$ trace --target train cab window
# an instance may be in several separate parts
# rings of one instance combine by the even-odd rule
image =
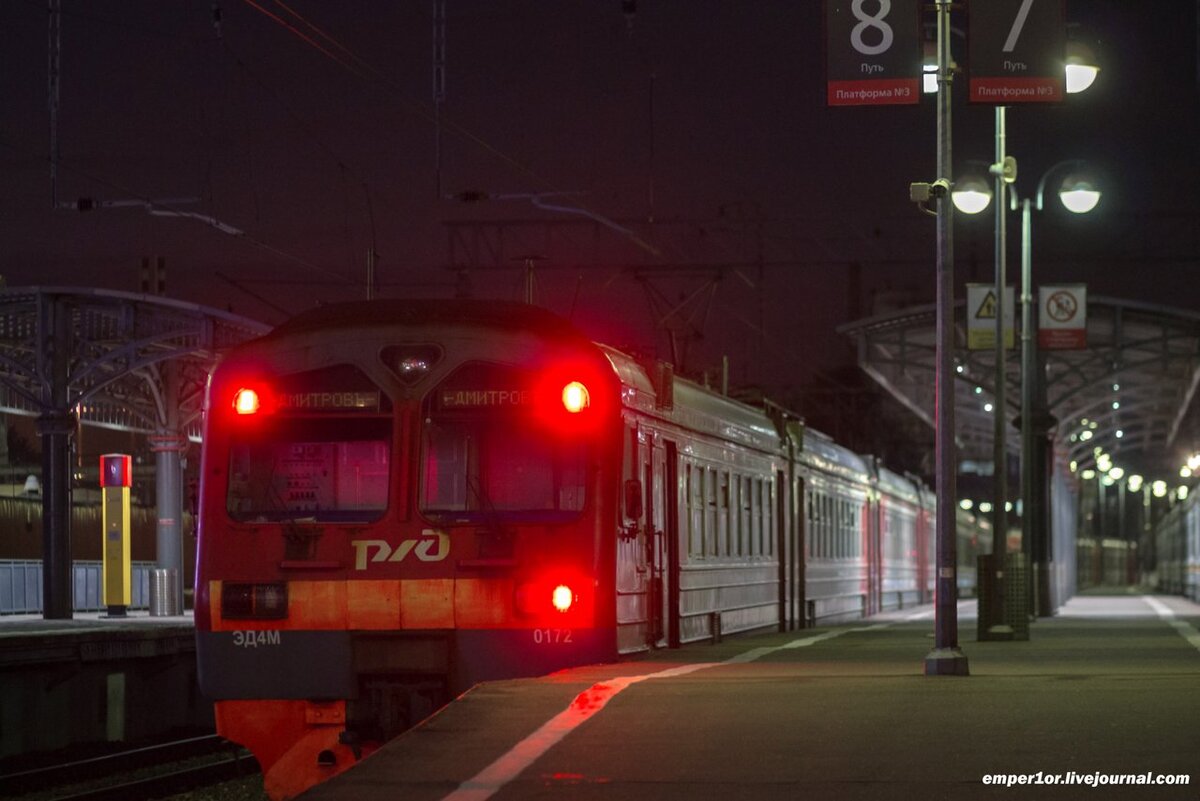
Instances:
[[[267,522],[303,519],[318,522],[364,522],[379,519],[387,509],[394,417],[390,399],[357,365],[339,364],[313,370],[258,379],[272,399],[268,408],[235,406],[239,422],[229,427],[230,435],[226,508],[231,519],[249,522]],[[227,388],[239,402],[244,391]]]
[[[505,425],[485,419],[442,423],[426,421],[423,443],[421,511],[428,516],[463,522],[490,520],[499,514],[507,519],[566,519],[575,517],[583,508],[585,495],[584,451],[580,443],[560,442],[536,427]]]
[[[447,523],[558,522],[575,519],[586,505],[586,442],[540,422],[533,390],[536,375],[516,367],[474,361],[461,366],[427,395],[423,408],[420,456],[419,510],[425,517]]]
[[[367,521],[379,518],[386,509],[391,441],[391,418],[352,419],[282,419],[244,432],[231,447],[227,511],[234,520],[262,522],[309,518],[318,521]]]

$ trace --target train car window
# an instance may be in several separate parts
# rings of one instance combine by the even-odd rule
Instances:
[[[850,519],[850,501],[843,500],[839,503],[840,521],[840,526],[838,540],[839,557],[844,558],[849,557],[849,552],[851,536]]]
[[[698,556],[702,549],[701,537],[702,533],[701,492],[699,478],[699,469],[688,463],[686,470],[687,493],[686,498],[687,505],[688,547],[688,557]]]
[[[730,475],[728,471],[723,470],[719,472],[718,517],[719,534],[718,539],[718,555],[727,556],[732,554],[730,543]]]
[[[234,520],[262,522],[309,518],[319,521],[364,521],[378,519],[386,509],[392,420],[389,416],[354,419],[340,418],[279,418],[243,431],[231,446],[227,511]]]
[[[738,554],[743,556],[750,555],[750,476],[738,476]]]
[[[716,471],[712,468],[704,468],[704,555],[711,556],[716,556]]]
[[[763,527],[763,553],[769,556],[775,556],[775,484],[769,481],[762,482],[763,490],[763,516],[768,521]]]

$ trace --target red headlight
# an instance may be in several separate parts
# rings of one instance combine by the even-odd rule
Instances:
[[[568,586],[564,584],[560,584],[555,586],[551,594],[551,602],[553,606],[557,611],[565,613],[570,609],[574,602],[576,597],[574,591]]]
[[[590,395],[586,386],[578,381],[572,381],[564,386],[562,392],[562,400],[564,408],[570,413],[575,414],[580,412],[590,406]]]
[[[233,407],[236,413],[240,415],[245,415],[256,414],[261,410],[262,404],[258,391],[252,388],[242,387],[235,392],[233,403]]]

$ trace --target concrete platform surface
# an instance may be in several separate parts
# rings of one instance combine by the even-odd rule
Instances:
[[[1076,597],[1055,617],[1034,622],[1029,642],[974,642],[973,602],[960,607],[960,644],[969,661],[970,677],[924,676],[924,658],[933,646],[931,609],[906,610],[853,625],[744,638],[651,654],[646,658],[564,671],[544,678],[482,684],[348,771],[302,795],[305,801],[588,799],[676,799],[689,801],[749,799],[977,799],[1190,799],[1200,798],[1200,607],[1178,597]]]

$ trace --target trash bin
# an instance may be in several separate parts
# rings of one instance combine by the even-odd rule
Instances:
[[[177,616],[183,614],[180,606],[178,582],[178,570],[171,568],[157,568],[150,571],[149,600],[149,610],[151,616]]]

